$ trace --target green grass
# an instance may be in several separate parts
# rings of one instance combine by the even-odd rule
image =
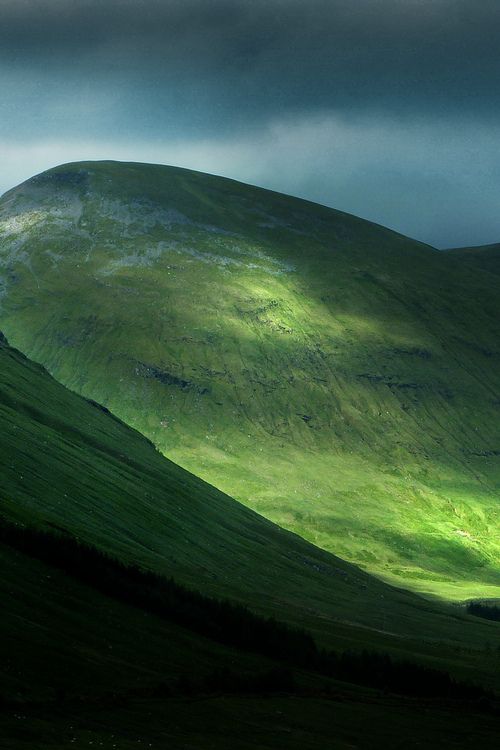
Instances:
[[[326,645],[388,645],[404,653],[422,652],[434,659],[447,658],[457,647],[483,650],[486,641],[500,642],[500,631],[493,625],[462,614],[457,608],[429,602],[411,593],[390,586],[275,525],[163,457],[144,437],[95,405],[69,391],[17,351],[0,340],[0,493],[2,513],[11,520],[68,532],[127,562],[150,568],[207,593],[245,602],[258,612],[273,615],[312,630]],[[470,664],[476,664],[477,653],[471,654]],[[448,643],[449,653],[442,652],[443,642]]]
[[[65,165],[40,176],[7,193],[0,202],[0,274],[2,281],[0,323],[10,340],[71,388],[108,406],[115,414],[153,440],[167,456],[280,525],[392,582],[453,600],[500,595],[498,489],[500,482],[500,370],[498,277],[473,268],[454,257],[357,218],[304,201],[223,179],[176,168],[104,162]]]
[[[500,244],[492,244],[483,246],[456,248],[448,250],[453,256],[468,264],[472,267],[479,268],[489,273],[500,274]]]
[[[225,667],[253,673],[267,663],[265,659],[242,654],[201,637],[141,610],[118,602],[71,578],[52,566],[46,565],[3,546],[0,550],[2,610],[0,654],[2,658],[0,700],[8,699],[19,702],[54,702],[61,696],[74,700],[80,696],[97,700],[110,693],[150,688],[173,680],[182,675],[204,675]]]
[[[500,631],[496,623],[479,621],[455,609],[391,587],[281,529],[164,458],[144,437],[98,407],[68,390],[0,338],[0,512],[12,520],[63,533],[64,529],[126,561],[167,574],[206,593],[241,600],[255,610],[310,629],[322,644],[339,648],[375,648],[451,672],[455,676],[498,688],[497,666]],[[265,658],[235,651],[104,595],[58,569],[0,545],[2,616],[0,620],[0,732],[5,749],[24,750],[37,746],[56,749],[93,744],[126,749],[137,746],[207,748],[322,748],[334,741],[338,747],[397,747],[402,736],[406,746],[466,747],[469,735],[492,742],[498,724],[494,717],[469,707],[466,714],[450,705],[395,697],[301,673],[297,675],[299,690],[296,695],[242,696],[211,694],[191,697],[152,698],[151,689],[182,676],[201,678],[224,666],[241,674],[257,674],[271,665]]]
[[[125,705],[97,710],[66,708],[51,713],[41,710],[0,718],[5,750],[33,750],[34,745],[52,750],[98,747],[132,750],[143,747],[161,750],[165,748],[197,750],[323,750],[327,748],[350,750],[354,747],[366,750],[404,750],[408,748],[461,748],[469,750],[473,746],[495,746],[498,736],[498,721],[490,716],[473,712],[465,714],[443,708],[433,712],[425,703],[403,702],[380,697],[347,696],[338,694],[331,697],[280,697],[263,698],[252,696],[208,696],[202,699],[132,700]]]

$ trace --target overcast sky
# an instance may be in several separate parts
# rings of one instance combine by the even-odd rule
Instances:
[[[439,247],[500,241],[500,0],[134,0],[0,0],[0,193],[43,169],[69,160],[110,158],[174,164],[225,175],[307,198],[366,217]]]

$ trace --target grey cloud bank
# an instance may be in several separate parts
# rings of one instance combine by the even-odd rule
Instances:
[[[283,0],[158,2],[31,0],[0,2],[0,83],[2,87],[0,127],[1,191],[56,162],[86,158],[119,158],[173,163],[226,175],[292,193],[362,215],[438,246],[499,241],[500,159],[497,155],[500,115],[500,3],[487,0],[313,0],[308,3]]]

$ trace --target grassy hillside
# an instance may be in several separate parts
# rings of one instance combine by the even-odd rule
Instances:
[[[68,534],[111,552],[120,560],[171,575],[204,592],[246,601],[252,609],[310,627],[324,644],[341,648],[377,647],[468,679],[498,687],[495,669],[500,633],[496,623],[483,622],[405,592],[399,592],[266,521],[161,456],[147,440],[95,404],[73,394],[0,338],[0,507],[2,519],[47,530],[67,544]],[[225,669],[248,685],[277,666],[271,659],[224,645],[123,599],[118,592],[106,595],[104,585],[86,583],[87,571],[67,565],[58,566],[8,540],[3,524],[0,544],[2,617],[0,621],[0,734],[3,748],[22,750],[40,746],[57,749],[93,745],[126,749],[143,744],[148,747],[233,748],[323,748],[334,740],[337,747],[396,747],[403,735],[406,747],[466,747],[471,735],[492,744],[499,722],[479,704],[406,697],[296,669],[294,691],[220,687],[218,675]]]
[[[264,519],[163,457],[147,440],[95,404],[71,392],[2,340],[0,346],[0,493],[2,515],[8,519],[71,534],[123,560],[170,576],[203,592],[245,602],[264,615],[272,614],[313,631],[328,645],[381,644],[393,642],[392,634],[406,637],[392,643],[396,649],[440,655],[439,639],[447,641],[451,650],[459,645],[483,648],[486,641],[500,635],[495,626],[457,613],[454,608],[431,604],[410,593],[394,589]]]
[[[188,679],[199,679],[225,668],[250,677],[271,666],[261,659],[227,649],[107,598],[60,573],[1,547],[2,576],[0,586],[2,605],[0,652],[1,659],[0,730],[2,749],[13,750],[54,749],[96,746],[126,750],[137,747],[248,750],[276,749],[321,750],[333,742],[339,750],[356,747],[385,748],[398,747],[402,736],[406,747],[470,747],[470,738],[494,745],[499,720],[477,707],[457,705],[401,697],[297,673],[298,691],[292,694],[282,691],[268,694],[207,690],[200,694],[169,693],[164,687]]]
[[[499,596],[500,371],[498,278],[459,263],[446,254],[349,215],[286,196],[187,170],[147,165],[104,162],[66,165],[38,176],[6,194],[0,202],[0,322],[12,343],[46,366],[61,382],[109,407],[119,417],[149,437],[169,457],[267,517],[329,551],[400,584],[451,598]]]
[[[463,261],[473,266],[495,274],[500,274],[500,244],[492,244],[492,245],[458,248],[451,249],[447,251],[455,258]]]

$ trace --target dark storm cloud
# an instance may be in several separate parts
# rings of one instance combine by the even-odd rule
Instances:
[[[0,158],[4,164],[1,189],[56,161],[83,158],[121,158],[176,163],[258,183],[352,211],[439,245],[498,241],[500,234],[500,158],[498,149],[500,113],[500,0],[219,0],[0,0]]]
[[[402,114],[472,110],[492,116],[500,114],[498,86],[500,79],[500,2],[469,0],[311,0],[303,2],[272,0],[202,0],[131,2],[116,0],[109,2],[49,0],[3,3],[0,30],[0,58],[5,68],[13,73],[32,68],[32,95],[39,99],[44,92],[57,97],[81,85],[83,97],[90,80],[94,91],[113,96],[118,110],[134,100],[140,109],[135,116],[150,133],[170,125],[169,110],[176,107],[176,120],[212,128],[249,125],[275,112],[332,109],[351,112],[372,109]]]

